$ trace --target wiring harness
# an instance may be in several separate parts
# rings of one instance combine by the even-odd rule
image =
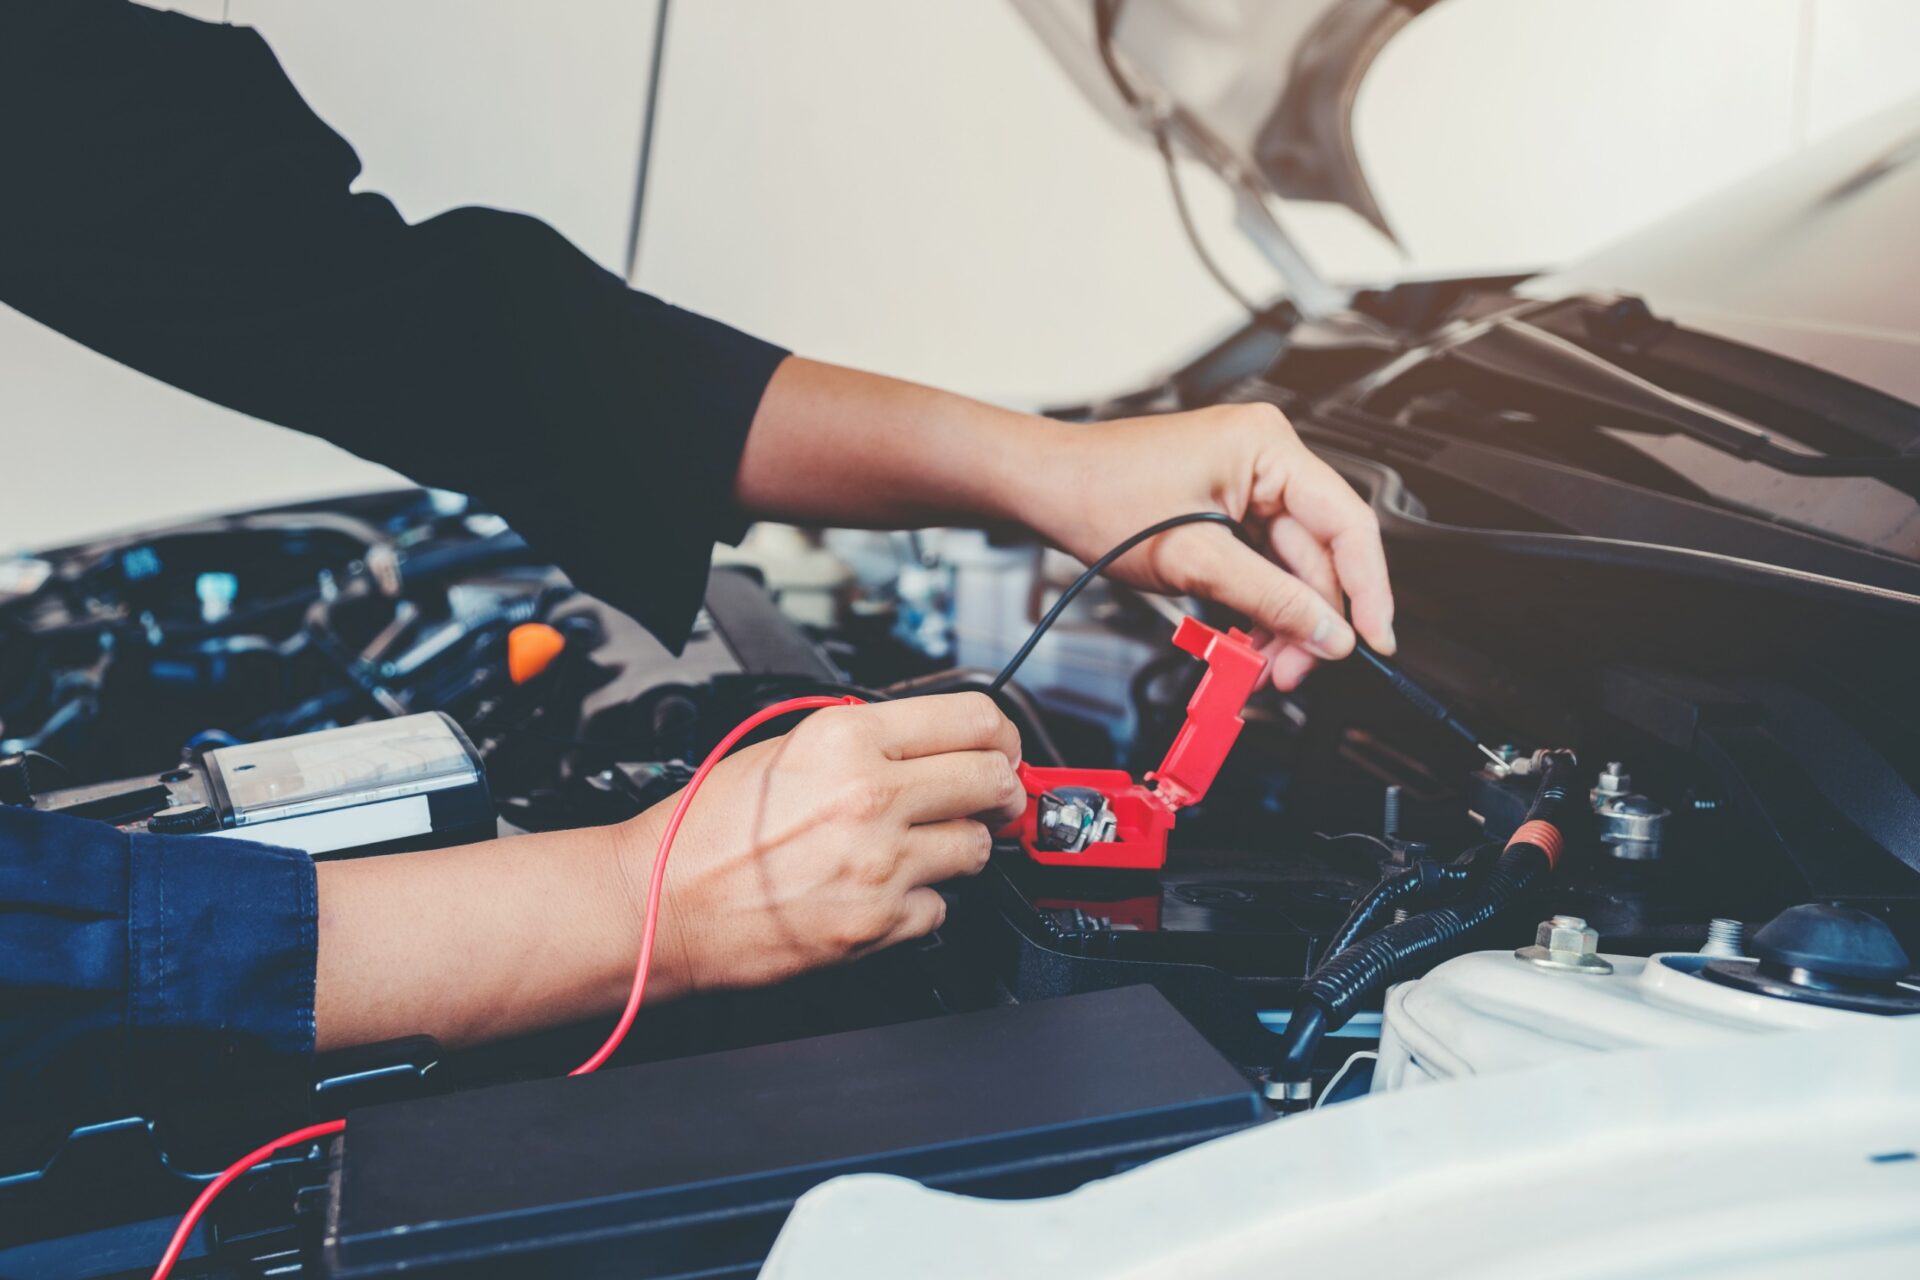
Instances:
[[[1511,837],[1492,868],[1458,902],[1421,913],[1353,940],[1328,956],[1306,980],[1292,1009],[1279,1062],[1271,1075],[1287,1103],[1303,1103],[1311,1097],[1311,1073],[1322,1039],[1353,1016],[1364,999],[1436,957],[1466,934],[1489,923],[1523,900],[1557,866],[1565,840],[1563,830],[1579,812],[1580,798],[1573,783],[1577,760],[1571,751],[1547,751],[1538,756],[1539,784],[1524,821]],[[1384,899],[1401,891],[1397,888],[1376,891]],[[1351,936],[1344,925],[1338,938]]]
[[[1471,851],[1453,863],[1443,864],[1431,858],[1421,858],[1385,877],[1359,899],[1325,946],[1322,956],[1331,957],[1344,951],[1373,930],[1381,917],[1431,895],[1444,886],[1456,886],[1468,882],[1479,859],[1496,846],[1485,845]]]

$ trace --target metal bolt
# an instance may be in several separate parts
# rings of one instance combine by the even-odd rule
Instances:
[[[1397,840],[1400,835],[1402,798],[1403,788],[1398,784],[1388,784],[1385,789],[1383,799],[1383,837],[1389,841]]]
[[[1097,791],[1075,787],[1046,792],[1041,796],[1037,824],[1038,845],[1045,849],[1077,853],[1094,843],[1109,841],[1114,838],[1117,821],[1105,799]]]
[[[1314,1083],[1310,1080],[1296,1081],[1281,1081],[1264,1072],[1260,1084],[1262,1094],[1269,1102],[1282,1107],[1295,1108],[1312,1100]]]
[[[1608,762],[1598,777],[1597,784],[1590,790],[1590,798],[1596,812],[1609,801],[1629,794],[1631,790],[1631,777],[1622,761]]]
[[[1396,908],[1392,914],[1392,924],[1398,924],[1403,923],[1410,917],[1406,908]]]
[[[1599,935],[1582,917],[1557,914],[1538,926],[1535,945],[1517,950],[1515,956],[1555,971],[1600,975],[1612,972],[1612,964],[1599,956]]]
[[[1743,922],[1730,918],[1713,918],[1709,923],[1706,941],[1699,950],[1699,954],[1719,958],[1741,958],[1745,955],[1744,947],[1745,931]]]

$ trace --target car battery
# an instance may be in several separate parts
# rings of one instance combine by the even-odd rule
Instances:
[[[1269,1111],[1243,1078],[1152,988],[1144,985],[612,1070],[588,1076],[525,1082],[354,1111],[338,1144],[323,1256],[326,1274],[337,1280],[379,1276],[745,1276],[757,1270],[794,1201],[812,1186],[843,1173],[892,1172],[947,1190],[996,1197],[1046,1196],[1265,1119]]]

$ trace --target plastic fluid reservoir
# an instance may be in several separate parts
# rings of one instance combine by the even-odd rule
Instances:
[[[1737,988],[1707,977],[1708,955],[1670,952],[1647,958],[1590,953],[1590,965],[1555,964],[1542,947],[1511,951],[1469,953],[1441,964],[1422,978],[1391,987],[1385,1003],[1379,1054],[1372,1087],[1377,1092],[1462,1076],[1514,1070],[1590,1053],[1684,1045],[1757,1033],[1845,1026],[1874,1015]]]

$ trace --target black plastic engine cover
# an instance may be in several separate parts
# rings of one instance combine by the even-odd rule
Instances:
[[[1152,987],[1134,987],[615,1070],[593,1076],[528,1082],[355,1112],[341,1141],[324,1253],[325,1272],[339,1280],[401,1273],[440,1276],[711,1276],[753,1273],[799,1194],[830,1177],[853,1172],[893,1172],[945,1189],[1000,1197],[1054,1194],[1168,1152],[1258,1123],[1269,1113],[1247,1083]]]

